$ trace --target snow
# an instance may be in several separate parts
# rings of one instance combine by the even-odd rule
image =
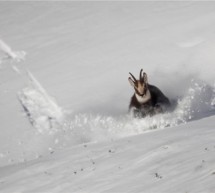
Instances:
[[[23,89],[22,91],[18,93],[18,97],[20,102],[28,117],[31,123],[38,131],[42,133],[45,131],[53,129],[53,130],[57,127],[56,124],[61,124],[63,121],[63,113],[61,109],[52,98],[48,95],[46,91],[34,77],[29,71],[27,75],[31,83],[31,87]]]
[[[215,28],[215,2],[56,2],[0,2],[0,96],[1,100],[0,119],[0,192],[8,193],[41,192],[148,192],[155,192],[175,193],[180,192],[211,193],[215,191],[215,171],[214,162],[215,144],[214,140],[215,108],[214,54],[215,46],[214,36]],[[128,113],[128,104],[133,92],[127,80],[130,71],[136,76],[141,68],[148,74],[149,82],[159,87],[174,103],[178,103],[173,112],[142,119],[134,118]]]
[[[7,167],[1,168],[1,184],[2,192],[100,192],[195,192],[213,192],[215,187],[214,183],[214,155],[215,151],[214,140],[214,131],[213,124],[214,118],[211,117],[198,121],[191,122],[185,125],[181,125],[176,128],[170,128],[123,139],[110,142],[86,144],[79,145],[73,148],[67,148],[62,151],[33,161]]]

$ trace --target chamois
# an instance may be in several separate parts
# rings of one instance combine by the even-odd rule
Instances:
[[[168,111],[169,110],[171,105],[169,99],[162,93],[160,89],[153,85],[148,84],[148,80],[147,75],[141,68],[140,72],[139,79],[138,81],[131,73],[128,73],[132,76],[128,78],[128,80],[132,87],[134,88],[135,92],[131,99],[129,107],[129,111],[132,112],[135,117],[139,117],[152,116],[156,114],[161,113]]]

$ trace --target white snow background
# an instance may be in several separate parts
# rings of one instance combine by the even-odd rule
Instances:
[[[100,193],[104,192],[117,193],[125,192],[136,193],[215,193],[215,187],[215,63],[215,2],[55,2],[6,2],[0,1],[0,162],[0,193],[72,193]],[[127,80],[130,72],[137,76],[142,67],[148,75],[150,83],[157,86],[173,101],[177,101],[178,105],[173,112],[137,120],[128,114],[129,101],[133,91]]]

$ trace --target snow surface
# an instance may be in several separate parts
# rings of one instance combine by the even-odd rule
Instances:
[[[116,192],[191,193],[215,193],[215,165],[215,82],[214,78],[215,24],[215,2],[164,2],[0,2],[0,102],[1,106],[0,113],[0,192],[7,193],[42,192],[46,193],[63,192]],[[133,91],[127,80],[129,71],[137,75],[142,67],[147,72],[150,83],[157,86],[174,102],[178,104],[173,112],[137,120],[128,114],[128,104]]]

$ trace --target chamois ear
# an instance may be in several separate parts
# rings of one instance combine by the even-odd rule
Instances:
[[[144,83],[148,84],[148,80],[147,75],[144,71],[143,76]]]
[[[128,80],[132,87],[136,86],[135,85],[134,82],[131,78],[130,76],[128,79]]]

